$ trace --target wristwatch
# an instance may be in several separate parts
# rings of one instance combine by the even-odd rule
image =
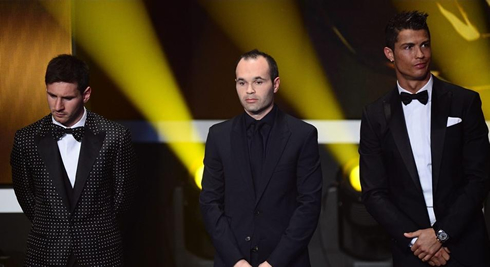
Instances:
[[[441,243],[445,243],[449,238],[449,235],[443,230],[441,229],[437,231],[436,236],[437,240]]]

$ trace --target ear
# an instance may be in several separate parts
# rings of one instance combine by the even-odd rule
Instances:
[[[274,93],[277,93],[278,89],[279,91],[280,81],[280,77],[276,77],[273,82],[274,89]]]
[[[393,63],[394,61],[394,53],[392,49],[388,47],[384,47],[384,53],[386,57],[389,61]]]
[[[91,94],[91,87],[89,87],[91,86],[87,87],[84,91],[82,95],[83,99],[83,102],[86,103],[89,101]]]

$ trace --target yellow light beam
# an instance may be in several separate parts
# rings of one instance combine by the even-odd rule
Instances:
[[[361,192],[362,190],[361,184],[360,181],[360,170],[359,165],[358,165],[353,168],[352,169],[349,174],[349,181],[351,185],[357,192]]]
[[[468,41],[474,41],[480,38],[480,34],[477,28],[472,24],[467,15],[459,4],[458,8],[465,22],[463,22],[457,17],[452,13],[443,7],[440,3],[436,3],[439,9],[442,14],[450,23],[458,33],[461,36]]]
[[[232,1],[210,0],[200,0],[201,4],[235,44],[244,51],[250,50],[254,48],[267,52],[274,56],[278,62],[281,79],[281,88],[279,92],[304,118],[315,120],[320,119],[339,120],[344,118],[343,113],[329,82],[323,70],[308,36],[303,26],[296,6],[292,0],[236,0]],[[355,145],[349,145],[337,150],[335,146],[327,146],[339,163],[343,163],[357,156],[357,149]]]
[[[359,163],[359,157],[356,157],[351,160],[343,165],[342,168],[343,177],[347,177],[348,182],[355,191],[360,192],[362,191],[360,180]]]
[[[166,57],[163,53],[144,6],[142,2],[137,0],[125,1],[101,1],[73,1],[73,29],[75,41],[87,51],[96,63],[101,66],[122,91],[155,128],[157,132],[168,140],[189,140],[198,133],[191,123],[192,117],[182,96],[178,85],[174,78]],[[193,175],[197,167],[196,162],[201,162],[204,154],[204,148],[201,143],[172,141],[168,145],[188,169],[189,173]],[[44,6],[56,17],[60,16],[57,6],[58,1],[43,1]],[[179,127],[165,127],[159,121],[173,121],[182,122]]]

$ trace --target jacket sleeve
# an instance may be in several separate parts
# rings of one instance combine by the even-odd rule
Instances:
[[[25,214],[32,223],[34,218],[35,204],[35,191],[33,182],[32,177],[30,171],[28,167],[26,155],[24,154],[23,147],[26,144],[21,142],[26,139],[19,130],[15,135],[13,149],[12,149],[10,161],[12,169],[12,178],[14,190],[18,201]]]
[[[113,166],[114,194],[114,207],[117,217],[121,218],[122,214],[129,208],[135,192],[136,186],[136,176],[135,163],[136,165],[135,153],[132,145],[130,131],[126,128],[119,138],[118,148]]]
[[[201,211],[206,229],[210,235],[215,248],[220,257],[224,261],[226,266],[232,266],[241,259],[245,258],[241,253],[224,211],[225,181],[221,157],[217,148],[215,138],[214,128],[211,126],[206,143],[204,163],[204,170],[202,182],[202,189],[199,200]]]
[[[267,260],[273,266],[289,266],[300,254],[306,250],[312,236],[317,227],[321,205],[322,186],[323,182],[318,145],[318,136],[316,128],[312,127],[304,141],[298,158],[296,178],[297,178],[297,188],[298,194],[297,199],[298,205],[290,219],[289,225],[282,236],[279,242]]]
[[[488,193],[490,185],[489,170],[489,163],[490,147],[488,137],[488,129],[481,108],[481,101],[478,94],[474,94],[471,100],[467,111],[462,119],[463,129],[463,134],[462,165],[465,184],[464,188],[458,188],[455,195],[456,199],[449,208],[449,212],[442,218],[438,217],[434,227],[436,229],[442,229],[450,235],[450,240],[457,240],[465,231],[469,222],[473,220],[475,212],[481,212],[483,203]]]
[[[362,200],[368,211],[373,217],[390,235],[399,246],[403,249],[409,249],[410,239],[404,237],[403,233],[419,230],[416,224],[400,210],[394,204],[390,198],[389,185],[390,178],[394,179],[397,177],[388,177],[381,147],[381,135],[379,129],[379,125],[374,126],[368,111],[365,109],[362,116],[361,127],[359,152],[360,156],[360,176],[362,191]]]

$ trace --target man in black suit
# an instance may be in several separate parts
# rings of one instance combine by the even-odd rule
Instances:
[[[319,155],[316,128],[281,111],[274,103],[274,95],[279,89],[280,81],[276,61],[270,56],[257,50],[253,50],[242,55],[236,66],[236,90],[245,112],[231,119],[211,127],[206,144],[206,150],[204,162],[205,167],[200,198],[200,205],[206,228],[210,235],[216,250],[214,266],[275,266],[310,266],[307,246],[318,222],[321,203],[322,178]]]
[[[482,210],[482,204],[489,190],[489,150],[488,131],[481,108],[481,100],[477,93],[440,80],[430,74],[431,52],[430,35],[426,20],[427,14],[414,11],[397,14],[387,25],[385,55],[394,65],[398,82],[393,90],[364,109],[361,126],[360,158],[362,198],[370,214],[385,228],[392,238],[393,261],[395,266],[465,266],[490,266],[490,247]]]
[[[17,132],[15,138],[11,158],[13,185],[18,200],[24,212],[33,224],[27,240],[26,266],[119,266],[123,265],[121,233],[119,227],[122,213],[127,209],[133,194],[135,183],[134,154],[129,131],[122,126],[85,109],[84,104],[90,99],[91,91],[88,66],[82,61],[70,55],[60,55],[49,62],[45,77],[47,99],[51,114]]]

